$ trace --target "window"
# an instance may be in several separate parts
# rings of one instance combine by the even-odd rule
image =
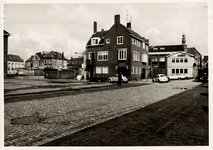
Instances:
[[[175,63],[175,58],[172,58],[172,63]]]
[[[139,74],[141,74],[141,67],[139,67],[138,75]]]
[[[127,60],[127,50],[125,49],[118,49],[118,60]]]
[[[91,38],[91,45],[98,45],[99,41],[100,41],[100,38]]]
[[[98,61],[107,61],[108,59],[108,51],[99,51],[98,54]]]
[[[45,65],[46,64],[50,64],[50,60],[44,60]]]
[[[123,44],[123,36],[118,36],[117,39],[117,44]]]
[[[183,69],[180,69],[180,73],[183,73]]]
[[[172,69],[172,74],[174,74],[175,73],[175,69]]]
[[[188,69],[184,69],[184,73],[188,73]]]
[[[132,43],[134,46],[134,39],[132,37]]]
[[[141,62],[147,63],[148,61],[148,59],[147,54],[143,53],[141,53]]]
[[[108,74],[108,66],[106,67],[102,67],[102,73],[104,74]]]
[[[184,58],[184,61],[185,63],[188,62],[188,58]]]
[[[141,47],[141,42],[139,40],[139,47]]]
[[[176,69],[176,73],[179,73],[179,69]]]
[[[179,58],[176,58],[176,63],[179,63]]]
[[[183,58],[180,58],[180,62],[183,63]]]
[[[153,50],[158,50],[158,48],[153,48]]]
[[[106,39],[106,44],[110,44],[110,39]]]
[[[88,55],[88,59],[91,60],[92,56],[93,54],[94,56],[94,52],[89,52]]]
[[[145,43],[144,42],[142,43],[143,49],[145,49]]]
[[[145,49],[148,50],[149,46],[147,44]]]
[[[131,66],[131,74],[134,74],[134,66]]]
[[[133,51],[133,61],[140,61],[140,53],[136,51]]]
[[[161,47],[160,50],[165,50],[165,48],[163,47]]]
[[[157,57],[152,57],[152,62],[158,62],[158,61]]]
[[[138,74],[138,67],[135,67],[135,74]]]
[[[165,62],[165,57],[161,56],[159,58],[159,62]]]
[[[96,67],[96,74],[101,74],[101,67]]]

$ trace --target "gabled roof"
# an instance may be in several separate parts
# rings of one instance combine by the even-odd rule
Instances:
[[[19,57],[21,56],[10,54],[7,55],[7,59],[8,61],[21,62],[25,62]]]
[[[189,53],[183,52],[175,52],[171,54],[166,56],[166,57],[170,57],[177,54],[184,54],[192,57],[195,56]]]
[[[9,36],[10,36],[10,32],[9,34],[5,29],[4,31],[4,35]]]
[[[103,44],[104,44],[104,38],[103,38],[108,32],[108,30],[104,31],[98,31],[92,35],[88,42],[87,41],[87,45],[91,45],[91,39],[95,37],[97,37],[101,39],[98,44],[98,45]]]
[[[187,49],[187,53],[189,53],[195,55],[199,54],[200,56],[200,53],[194,48],[196,47],[188,47]]]
[[[50,51],[49,53],[47,52],[40,52],[36,53],[39,57],[41,59],[61,59],[68,60],[63,56],[62,55],[60,52],[54,51]]]
[[[148,40],[141,36],[137,33],[131,29],[127,27],[122,24],[119,24],[131,34],[137,38],[138,38],[143,41],[146,42],[148,42]]]
[[[33,54],[30,58],[25,61],[26,62],[32,62],[33,56]]]

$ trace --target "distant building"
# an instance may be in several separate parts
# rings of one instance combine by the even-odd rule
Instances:
[[[25,68],[23,59],[19,58],[21,57],[17,55],[8,54],[7,56],[8,66],[8,73],[9,75],[18,73],[19,69],[21,69]]]
[[[68,60],[67,69],[70,70],[77,69],[75,70],[82,68],[82,66],[84,62],[83,57],[73,58],[72,56],[70,60]]]
[[[120,22],[120,15],[114,15],[114,23],[110,29],[105,31],[102,29],[101,31],[97,31],[97,22],[94,22],[94,32],[91,37],[87,43],[86,47],[88,63],[87,64],[87,69],[89,73],[89,77],[101,76],[106,78],[118,73],[122,72],[122,74],[131,80],[139,79],[143,79],[147,78],[149,70],[148,69],[149,40],[144,38],[134,31],[132,30],[130,21],[127,24],[127,26],[122,25]]]
[[[4,29],[4,78],[7,78],[7,74],[8,72],[7,69],[8,71],[7,64],[8,66],[7,62],[8,48],[8,37],[11,35],[6,31]]]
[[[155,75],[160,73],[168,75],[181,74],[188,74],[194,77],[195,78],[199,75],[198,71],[201,67],[202,66],[201,61],[201,54],[193,47],[187,47],[185,34],[183,34],[182,37],[182,44],[176,45],[164,45],[150,46],[149,53],[149,59],[150,69],[151,71],[149,76],[153,78]]]
[[[64,55],[63,51],[62,53],[54,51],[46,52],[48,51],[42,51],[44,52],[39,52],[32,56],[26,61],[25,65],[27,69],[42,69],[49,68],[56,69],[60,70],[67,69],[67,60],[64,56]]]

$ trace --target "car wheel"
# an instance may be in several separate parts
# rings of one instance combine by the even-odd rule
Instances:
[[[178,78],[178,80],[181,80],[181,78]]]
[[[159,84],[160,82],[160,80],[158,79]]]
[[[111,79],[107,79],[109,80],[107,81],[111,83],[112,82]]]

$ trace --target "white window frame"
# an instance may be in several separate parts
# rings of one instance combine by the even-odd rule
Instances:
[[[138,67],[136,65],[135,70],[135,74],[138,74]]]
[[[98,51],[97,56],[97,60],[100,61],[108,61],[108,51]],[[100,55],[101,57],[102,58],[99,57]],[[105,55],[105,59],[104,57]]]
[[[100,38],[94,37],[96,38],[91,38],[91,45],[98,45],[100,40]]]
[[[127,49],[125,48],[121,49],[118,49],[118,60],[127,60]],[[123,52],[123,58],[121,58],[120,53],[122,50]],[[124,56],[125,56],[125,57],[124,58]]]
[[[123,44],[123,36],[117,36],[117,44],[119,45]]]
[[[144,50],[145,48],[145,42],[142,42],[142,46]]]
[[[148,55],[145,53],[141,53],[142,57],[141,55],[142,59],[141,62],[148,63]]]
[[[103,72],[101,70],[103,69],[99,66],[96,66],[96,74],[101,74]]]
[[[108,74],[108,66],[96,66],[96,74]]]
[[[176,58],[172,58],[172,63],[177,63],[176,62]],[[174,62],[173,61],[174,59]]]

